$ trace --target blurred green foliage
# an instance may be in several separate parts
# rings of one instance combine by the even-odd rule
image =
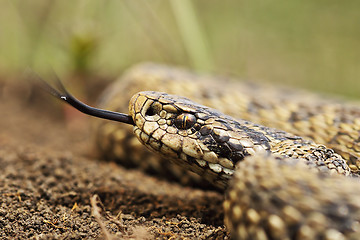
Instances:
[[[305,87],[316,91],[331,92],[360,98],[360,4],[359,0],[337,1],[330,0],[256,1],[245,0],[241,1],[187,0],[121,0],[81,0],[77,1],[43,0],[22,1],[18,0],[0,0],[0,71],[3,75],[21,72],[25,67],[30,66],[40,71],[53,67],[64,75],[73,72],[95,73],[111,78],[118,75],[129,66],[142,61],[152,61],[186,66],[196,70],[236,75],[244,79]]]

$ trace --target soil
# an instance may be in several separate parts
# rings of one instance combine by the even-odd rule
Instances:
[[[135,169],[127,169],[112,162],[108,162],[94,155],[89,125],[90,119],[74,112],[62,104],[55,101],[48,95],[33,90],[26,84],[16,84],[11,82],[0,85],[0,229],[0,239],[160,239],[228,239],[229,236],[223,224],[223,194],[213,191],[205,191],[170,182],[154,176],[150,176]],[[63,117],[65,111],[67,117]]]

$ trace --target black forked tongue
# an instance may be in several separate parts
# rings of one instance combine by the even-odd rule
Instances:
[[[83,103],[70,94],[65,88],[59,78],[54,74],[55,78],[55,83],[57,90],[51,86],[45,81],[35,73],[31,72],[31,79],[35,81],[47,92],[59,99],[67,103],[78,110],[88,115],[94,116],[100,118],[116,121],[132,125],[135,125],[131,116],[126,114],[95,108],[87,105]]]

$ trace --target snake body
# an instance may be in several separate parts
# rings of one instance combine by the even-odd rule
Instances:
[[[130,129],[126,130],[122,124],[106,122],[98,122],[96,126],[96,140],[100,150],[109,157],[132,161],[137,165],[143,165],[146,158],[150,159],[150,167],[154,169],[165,169],[176,175],[182,171],[170,163],[168,159],[185,169],[191,170],[209,181],[219,188],[226,190],[225,211],[225,222],[231,232],[232,237],[236,239],[354,239],[360,238],[360,182],[346,176],[359,174],[359,121],[360,109],[355,106],[331,101],[306,93],[273,88],[263,89],[252,84],[229,82],[229,88],[221,87],[211,77],[199,75],[182,70],[150,64],[146,64],[134,68],[107,90],[102,100],[103,106],[110,110],[123,112],[130,97],[129,110],[135,124],[133,131],[139,141],[135,141]],[[157,155],[150,155],[139,148],[143,144]],[[149,91],[136,93],[145,90],[155,90],[160,92]],[[164,159],[159,161],[158,154]]]

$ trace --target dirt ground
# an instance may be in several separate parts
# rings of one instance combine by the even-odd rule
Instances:
[[[65,121],[62,115],[64,111],[63,105],[54,103],[49,95],[29,92],[27,84],[0,84],[0,239],[155,239],[227,239],[229,236],[223,224],[222,194],[214,191],[204,191],[169,182],[153,176],[149,176],[136,169],[127,169],[114,163],[105,161],[93,155],[93,147],[89,131],[89,118],[76,114]]]

